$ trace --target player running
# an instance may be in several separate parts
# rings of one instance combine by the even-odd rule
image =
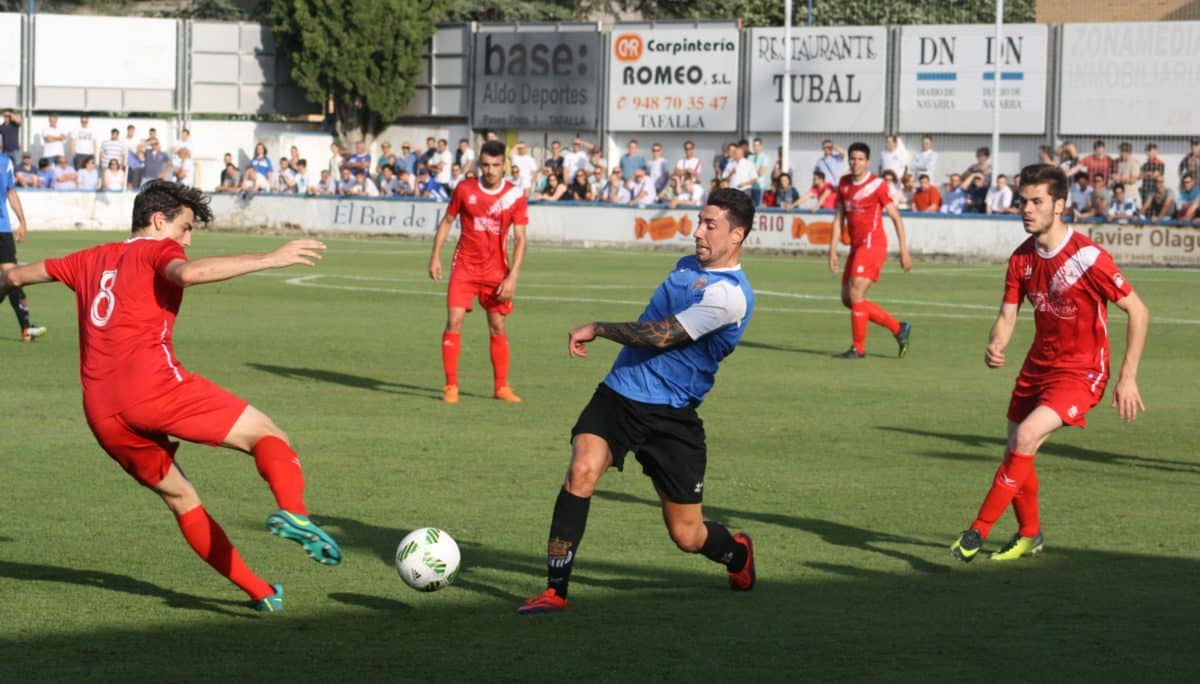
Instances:
[[[0,155],[0,271],[6,272],[17,266],[16,243],[24,240],[27,230],[22,204],[16,190],[14,175],[10,159],[7,155]],[[26,296],[20,287],[11,289],[8,293],[8,298],[17,317],[21,332],[22,341],[31,342],[46,332],[46,327],[31,324]],[[17,228],[14,234],[8,211],[9,203],[17,219]]]
[[[1144,406],[1135,380],[1148,329],[1149,311],[1126,281],[1107,252],[1061,221],[1068,194],[1068,178],[1057,165],[1037,164],[1022,169],[1019,193],[1027,239],[1010,257],[999,315],[991,330],[984,358],[988,368],[1000,368],[1005,362],[1004,349],[1012,337],[1021,300],[1027,298],[1034,310],[1035,336],[1015,384],[1008,410],[1008,438],[1006,455],[974,522],[951,546],[952,557],[969,563],[1011,501],[1020,529],[1001,550],[992,554],[992,560],[1012,560],[1042,551],[1044,540],[1038,515],[1038,480],[1034,465],[1036,451],[1053,431],[1066,424],[1085,428],[1087,412],[1101,401],[1110,372],[1107,302],[1112,301],[1128,315],[1125,356],[1112,400],[1122,419],[1132,421]]]
[[[829,254],[830,271],[836,273],[838,269],[837,247],[845,220],[852,242],[842,279],[842,304],[851,310],[852,347],[835,357],[846,359],[860,359],[866,356],[865,346],[869,321],[883,326],[891,332],[899,347],[899,357],[903,358],[908,351],[911,326],[908,322],[898,322],[881,307],[866,298],[868,289],[878,280],[887,255],[887,238],[884,230],[882,216],[885,211],[893,223],[899,244],[899,260],[904,271],[908,272],[911,267],[903,221],[892,199],[887,182],[870,172],[870,149],[865,143],[857,142],[849,146],[848,156],[850,173],[840,179],[837,188],[837,205]]]
[[[752,590],[756,579],[751,537],[742,533],[732,536],[722,524],[702,519],[701,504],[707,453],[703,426],[695,411],[713,385],[720,360],[732,353],[751,317],[755,295],[740,266],[740,249],[753,224],[754,207],[745,193],[732,189],[715,190],[699,214],[694,256],[683,257],[656,291],[636,323],[588,323],[569,332],[568,349],[571,356],[586,357],[586,344],[601,336],[624,345],[611,369],[572,429],[572,459],[554,508],[548,543],[548,589],[521,605],[518,614],[566,611],[569,578],[586,523],[590,500],[600,476],[610,467],[623,468],[627,452],[633,451],[658,492],[665,522],[672,540],[686,553],[700,553],[727,568],[731,589]]]
[[[315,240],[294,240],[269,253],[186,259],[194,222],[208,223],[212,217],[207,198],[200,191],[170,182],[158,181],[146,185],[134,201],[132,237],[122,242],[106,244],[9,270],[0,284],[0,294],[20,286],[59,280],[76,293],[84,410],[88,424],[101,447],[137,481],[159,494],[176,518],[181,532],[197,554],[249,596],[258,611],[273,612],[283,610],[283,588],[264,581],[248,568],[218,523],[205,510],[196,491],[172,459],[178,446],[170,437],[252,453],[259,473],[266,480],[280,509],[266,518],[269,532],[300,543],[314,560],[329,565],[340,563],[342,553],[335,541],[308,518],[303,498],[304,481],[298,457],[281,429],[256,408],[203,377],[186,371],[173,353],[172,332],[185,287],[220,281],[259,271],[302,264],[313,266],[325,245]]]
[[[447,301],[447,322],[442,338],[442,353],[446,384],[443,390],[443,402],[455,403],[459,402],[458,366],[462,325],[475,297],[486,311],[490,338],[490,355],[494,373],[494,397],[502,401],[521,402],[520,397],[508,386],[509,346],[504,320],[513,310],[513,298],[526,250],[527,203],[521,189],[503,179],[505,146],[497,141],[487,141],[480,149],[478,179],[463,180],[455,189],[448,208],[436,231],[428,271],[434,282],[440,282],[442,275],[440,251],[456,218],[461,218],[460,237],[453,256]],[[510,227],[514,235],[513,255],[510,263],[507,247]]]

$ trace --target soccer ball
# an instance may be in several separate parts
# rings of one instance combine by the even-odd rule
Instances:
[[[445,587],[452,583],[458,574],[461,557],[459,547],[449,534],[437,528],[425,527],[414,530],[404,537],[397,549],[395,559],[396,568],[402,579],[411,587],[420,591],[431,592]]]

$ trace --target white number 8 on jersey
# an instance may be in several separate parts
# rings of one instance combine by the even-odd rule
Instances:
[[[100,279],[99,290],[93,299],[90,310],[90,320],[97,327],[105,327],[109,321],[115,309],[117,301],[112,289],[115,284],[118,271],[114,270],[103,271]]]

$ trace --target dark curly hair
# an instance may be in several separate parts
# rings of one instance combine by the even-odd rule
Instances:
[[[137,231],[150,225],[152,214],[162,212],[168,221],[173,220],[184,207],[191,208],[196,222],[207,224],[213,220],[209,197],[201,190],[168,181],[154,180],[144,186],[135,199],[132,216],[132,231]]]
[[[706,204],[724,209],[732,228],[743,228],[746,235],[752,230],[755,211],[754,206],[745,192],[731,188],[722,188],[713,191],[709,196]]]

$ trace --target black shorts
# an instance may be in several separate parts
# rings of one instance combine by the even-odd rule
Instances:
[[[607,440],[613,457],[613,466],[622,471],[627,452],[633,451],[645,474],[650,477],[659,491],[671,502],[689,504],[701,502],[706,461],[706,445],[703,424],[693,407],[675,408],[668,405],[642,403],[626,398],[601,382],[572,430],[572,439],[579,434],[594,434]]]
[[[0,263],[8,263],[17,264],[16,253],[16,246],[13,233],[9,232],[0,232]],[[0,198],[0,201],[7,201],[7,198]]]

